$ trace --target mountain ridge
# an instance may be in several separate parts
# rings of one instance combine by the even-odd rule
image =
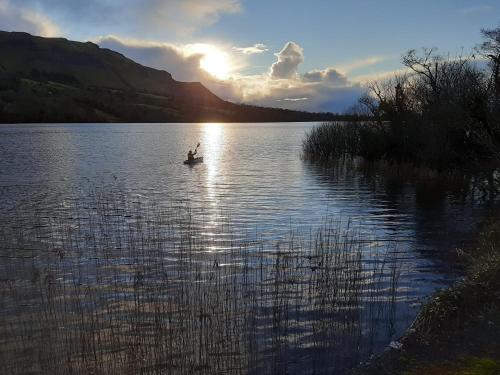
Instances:
[[[10,32],[0,31],[0,123],[43,122],[235,122],[296,121],[327,121],[337,117],[331,113],[314,113],[231,103],[218,97],[199,82],[177,82],[169,72],[144,66],[115,51],[101,47],[91,42],[77,42],[62,38],[46,38],[22,32]]]

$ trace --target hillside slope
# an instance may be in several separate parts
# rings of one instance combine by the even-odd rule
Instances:
[[[59,38],[43,38],[24,33],[0,31],[0,122],[187,122],[210,121],[216,122],[239,121],[320,121],[332,119],[333,114],[320,114],[235,104],[222,100],[198,82],[187,83],[174,80],[170,73],[143,66],[114,51],[102,48],[90,42],[82,43]]]

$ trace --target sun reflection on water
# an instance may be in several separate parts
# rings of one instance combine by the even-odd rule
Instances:
[[[217,123],[205,123],[202,130],[203,136],[203,147],[204,161],[207,171],[206,178],[207,198],[206,202],[207,214],[207,235],[211,236],[215,235],[214,231],[217,223],[220,222],[220,200],[217,191],[217,185],[222,181],[220,181],[222,174],[220,161],[222,156],[224,125]]]

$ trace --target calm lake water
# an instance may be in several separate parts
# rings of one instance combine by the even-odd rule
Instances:
[[[317,124],[303,123],[229,124],[203,123],[199,124],[84,124],[0,125],[0,221],[3,226],[4,243],[20,228],[50,227],[51,220],[74,219],[78,207],[88,209],[95,205],[95,190],[143,206],[136,210],[187,208],[197,226],[197,239],[209,238],[212,252],[231,251],[227,240],[256,242],[274,247],[289,240],[292,233],[307,240],[325,223],[334,221],[337,229],[355,228],[360,239],[391,254],[398,264],[398,285],[394,297],[398,305],[389,331],[386,322],[372,325],[371,329],[385,331],[365,348],[367,340],[359,340],[350,353],[343,353],[341,358],[326,354],[318,361],[306,342],[311,332],[301,329],[301,323],[281,336],[280,357],[268,355],[265,349],[253,361],[261,364],[252,368],[279,373],[329,373],[336,369],[339,373],[383,349],[404,332],[417,314],[420,304],[435,289],[447,285],[458,277],[451,260],[455,247],[468,240],[485,210],[481,204],[442,193],[436,199],[429,189],[424,195],[410,185],[389,183],[381,177],[361,173],[352,167],[324,168],[301,159],[301,145],[307,130]],[[20,254],[4,245],[0,269],[5,276],[3,283],[29,277],[25,259],[35,255]],[[11,290],[3,286],[0,315],[9,316],[18,312]],[[191,166],[182,165],[188,150],[199,142],[204,163]],[[69,246],[83,252],[73,262],[88,262],[85,253],[76,241]],[[263,332],[254,342],[264,347],[268,336]],[[51,267],[39,256],[37,268],[43,270]],[[62,280],[74,278],[74,272],[57,275]],[[86,231],[89,225],[76,224],[73,230]],[[31,295],[25,305],[38,306]],[[325,319],[308,317],[296,322]],[[7,369],[13,373],[21,372],[16,366]],[[367,328],[359,323],[361,337]],[[231,227],[230,233],[223,229],[225,225]],[[44,239],[45,232],[35,238]],[[130,265],[135,261],[127,255]],[[66,238],[72,238],[69,230]]]

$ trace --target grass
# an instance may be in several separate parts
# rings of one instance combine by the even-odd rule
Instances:
[[[439,292],[432,301],[424,307],[415,325],[418,330],[424,332],[431,332],[449,327],[459,327],[482,311],[491,307],[500,309],[500,296],[498,292],[500,288],[500,222],[492,221],[484,227],[477,249],[462,254],[467,260],[469,271],[466,279],[454,287]]]
[[[466,358],[462,359],[456,363],[436,364],[426,366],[422,366],[413,371],[405,373],[405,375],[416,375],[420,374],[437,375],[496,375],[500,374],[500,362],[494,360],[489,358],[476,358]]]
[[[277,373],[346,368],[357,364],[357,356],[368,356],[380,343],[391,339],[400,296],[398,287],[401,270],[398,260],[387,250],[366,239],[355,229],[332,219],[308,235],[291,231],[287,237],[275,242],[262,241],[259,236],[241,233],[226,221],[210,223],[207,217],[184,206],[160,207],[151,202],[139,200],[131,202],[122,195],[97,189],[88,196],[69,201],[54,211],[40,211],[32,205],[13,211],[13,220],[0,228],[1,273],[0,372],[6,374],[44,373],[49,374],[155,374],[218,373],[235,374],[252,372]]]
[[[422,309],[408,333],[401,339],[402,350],[386,352],[367,366],[358,370],[358,374],[500,374],[500,280],[500,222],[497,217],[493,217],[484,225],[475,248],[460,252],[467,266],[467,276],[454,286],[436,293]]]
[[[384,159],[390,149],[389,144],[390,140],[389,128],[386,123],[379,123],[372,121],[359,121],[355,122],[334,122],[324,123],[311,129],[307,134],[303,142],[303,155],[305,159],[316,161],[325,162],[342,158],[362,157],[366,160],[372,161]]]

